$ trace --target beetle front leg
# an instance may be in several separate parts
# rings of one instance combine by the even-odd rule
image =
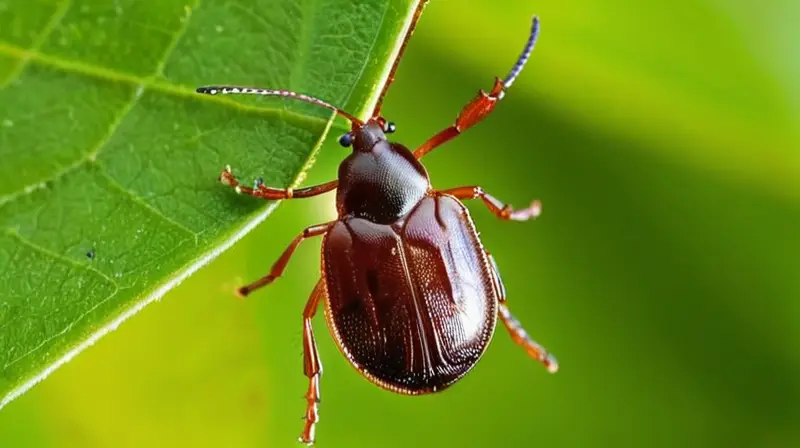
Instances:
[[[305,425],[299,441],[309,446],[313,444],[315,439],[315,425],[319,421],[318,406],[320,402],[320,378],[322,374],[322,366],[314,336],[311,319],[315,316],[321,298],[324,292],[324,286],[322,278],[315,287],[305,307],[303,314],[303,342],[304,364],[304,374],[309,378],[309,386],[306,395],[307,405],[304,417]]]
[[[230,166],[226,166],[218,178],[220,182],[235,189],[236,193],[243,194],[267,200],[276,200],[311,197],[328,192],[337,188],[338,184],[338,180],[331,181],[326,183],[309,187],[298,189],[287,188],[283,189],[274,188],[265,186],[261,179],[257,179],[252,187],[241,185],[239,181],[234,177]]]
[[[555,357],[539,344],[530,337],[520,323],[511,313],[506,302],[506,294],[505,287],[502,282],[497,265],[492,255],[486,252],[492,267],[492,278],[499,298],[498,311],[498,316],[508,331],[513,341],[524,348],[528,355],[532,358],[540,362],[546,367],[549,372],[554,373],[558,371],[558,363]]]
[[[443,194],[448,194],[460,199],[481,199],[488,209],[498,217],[503,220],[526,221],[530,219],[534,219],[540,215],[542,206],[540,200],[534,200],[527,208],[516,210],[509,205],[503,203],[483,190],[480,186],[466,186],[439,191]]]
[[[325,223],[313,226],[307,228],[292,241],[272,267],[269,274],[258,280],[237,290],[238,294],[243,297],[248,295],[254,291],[271,283],[277,278],[281,276],[292,255],[298,246],[306,239],[312,237],[321,235],[327,232],[334,222]]]

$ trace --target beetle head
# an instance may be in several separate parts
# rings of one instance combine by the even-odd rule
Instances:
[[[347,147],[352,145],[354,151],[363,152],[370,152],[380,142],[387,141],[386,134],[394,132],[396,128],[394,123],[388,122],[381,117],[376,117],[363,124],[354,123],[352,130],[340,137],[339,142],[342,146]]]

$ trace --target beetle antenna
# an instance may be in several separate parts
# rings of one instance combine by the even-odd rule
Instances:
[[[248,95],[277,96],[286,97],[298,100],[319,106],[333,111],[358,126],[363,125],[363,121],[352,115],[318,98],[286,90],[278,90],[237,86],[204,86],[196,89],[197,93],[212,95],[246,94]]]
[[[523,69],[529,58],[534,48],[539,32],[539,20],[537,16],[533,16],[532,25],[530,36],[523,50],[514,66],[503,81],[505,89],[506,88],[510,87]]]

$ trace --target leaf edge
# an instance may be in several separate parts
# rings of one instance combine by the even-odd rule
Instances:
[[[219,238],[220,243],[190,263],[183,266],[177,272],[152,288],[146,293],[139,296],[144,298],[134,300],[132,305],[89,334],[86,338],[79,342],[37,373],[13,386],[0,398],[0,410],[27,392],[92,345],[150,304],[159,300],[167,293],[226,251],[269,217],[282,201],[275,201],[260,209],[247,221],[241,226]],[[359,118],[368,119],[364,114],[371,113],[377,103],[379,96],[391,73],[394,62],[402,48],[416,11],[422,2],[426,4],[428,0],[411,0],[393,47],[385,61],[383,69],[376,81],[369,88],[368,99],[356,114]],[[316,161],[316,157],[335,121],[335,114],[332,114],[305,163],[293,180],[292,187],[301,184]]]

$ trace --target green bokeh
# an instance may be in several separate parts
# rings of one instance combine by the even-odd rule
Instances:
[[[522,45],[531,12],[542,15],[542,37],[529,66],[487,122],[425,158],[436,187],[479,184],[500,199],[519,206],[539,197],[545,205],[539,221],[524,223],[499,222],[478,203],[469,204],[484,241],[500,265],[513,311],[535,338],[558,355],[563,370],[548,375],[499,331],[483,360],[464,380],[442,394],[410,398],[382,391],[359,376],[338,353],[320,314],[315,326],[324,367],[319,447],[492,446],[800,447],[800,82],[796,2],[775,0],[756,7],[752,3],[720,0],[663,2],[607,1],[481,2],[440,1],[428,6],[384,108],[398,127],[396,138],[413,147],[449,123],[464,103],[508,68]],[[231,297],[233,286],[261,276],[295,234],[304,227],[333,217],[332,197],[284,203],[267,222],[206,268],[0,412],[0,446],[292,446],[301,428],[306,380],[302,374],[301,311],[318,276],[319,240],[302,245],[282,280],[244,302]],[[324,148],[306,184],[329,180],[344,153],[332,140]]]

